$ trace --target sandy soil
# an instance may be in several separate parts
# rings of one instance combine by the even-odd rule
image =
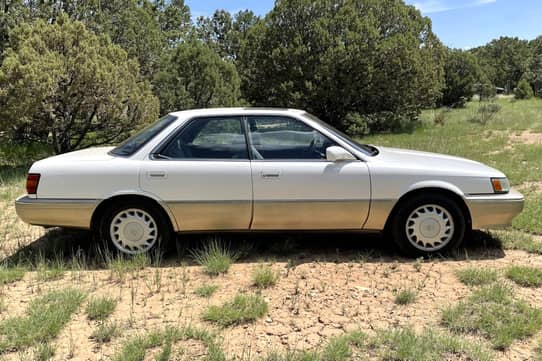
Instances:
[[[200,315],[206,306],[222,303],[230,299],[238,292],[258,292],[251,284],[251,272],[258,264],[268,263],[281,275],[277,285],[261,292],[269,304],[269,314],[252,324],[215,330],[223,337],[223,344],[226,352],[239,358],[263,356],[272,351],[311,349],[322,347],[330,337],[358,329],[370,334],[376,330],[409,325],[419,330],[427,326],[439,328],[441,309],[468,296],[471,290],[459,282],[453,272],[468,266],[502,269],[512,264],[530,265],[542,267],[542,256],[529,254],[521,251],[504,251],[496,247],[468,246],[457,258],[416,261],[399,257],[380,239],[360,239],[355,236],[306,236],[295,240],[296,246],[284,253],[273,251],[282,243],[270,236],[265,247],[254,248],[247,257],[233,265],[227,274],[214,278],[205,275],[199,266],[181,264],[174,252],[167,255],[162,267],[148,267],[125,276],[123,280],[107,269],[68,271],[62,279],[50,282],[38,281],[35,272],[26,273],[24,280],[3,287],[1,294],[4,306],[0,319],[23,314],[31,300],[46,291],[63,287],[78,287],[88,292],[90,296],[106,295],[116,297],[119,301],[112,318],[121,325],[122,335],[105,346],[99,346],[89,338],[98,323],[86,320],[83,306],[53,344],[57,352],[54,360],[109,360],[120,348],[123,342],[131,336],[168,325],[201,325],[207,328],[215,329],[201,320]],[[528,340],[516,342],[507,352],[497,354],[500,360],[531,360],[542,333]],[[542,306],[542,291],[534,289],[514,287],[517,296],[538,307]],[[415,303],[405,306],[395,305],[394,298],[396,291],[407,288],[419,290]],[[206,354],[205,348],[198,342],[187,341],[175,346],[190,349],[189,359],[197,359]],[[210,283],[217,284],[221,288],[208,300],[199,297],[193,292],[197,287]],[[38,241],[30,243],[29,248],[46,247],[53,237],[43,237]],[[7,354],[7,360],[20,360],[21,354]]]

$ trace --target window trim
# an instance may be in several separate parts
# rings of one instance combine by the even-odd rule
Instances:
[[[157,161],[216,161],[243,162],[247,162],[251,160],[251,153],[249,149],[247,136],[245,126],[245,120],[243,115],[214,115],[210,116],[197,116],[188,119],[176,129],[167,136],[149,152],[149,159]],[[243,133],[245,140],[245,145],[247,157],[245,158],[232,159],[228,158],[170,158],[172,157],[164,158],[156,157],[166,148],[167,148],[172,141],[194,123],[201,120],[224,119],[226,118],[234,118],[240,120],[241,126],[241,130]],[[164,154],[163,157],[167,157]]]

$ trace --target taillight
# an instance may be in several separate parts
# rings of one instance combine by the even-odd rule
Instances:
[[[27,194],[33,195],[37,194],[37,190],[40,178],[40,174],[30,173],[27,175],[26,188]]]

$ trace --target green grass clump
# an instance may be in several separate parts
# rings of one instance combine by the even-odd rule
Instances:
[[[270,266],[264,266],[260,265],[253,271],[252,276],[252,281],[253,285],[259,288],[268,288],[276,284],[278,280],[278,274],[274,272]]]
[[[218,342],[216,340],[216,336],[206,330],[192,327],[183,328],[170,327],[162,331],[153,331],[143,336],[137,336],[127,341],[123,346],[120,352],[113,357],[113,361],[143,361],[147,350],[158,348],[159,352],[157,358],[159,360],[168,360],[171,353],[171,345],[173,343],[185,340],[194,340],[202,342],[207,348],[207,354],[205,360],[210,361],[226,361],[226,357]]]
[[[66,269],[64,262],[59,258],[55,258],[54,260],[50,261],[41,260],[37,265],[36,270],[36,276],[38,281],[52,281],[61,279],[65,275]]]
[[[13,283],[18,281],[22,279],[27,271],[24,268],[20,267],[8,268],[10,267],[1,267],[0,270],[0,285],[3,285]]]
[[[223,327],[245,323],[252,322],[266,314],[268,310],[268,305],[262,297],[257,295],[253,295],[237,294],[233,300],[226,303],[221,306],[209,306],[202,316],[204,320],[215,323]]]
[[[542,214],[542,193],[531,192],[527,191],[528,192],[524,192],[525,200],[524,211],[513,220],[512,224],[515,228],[520,229],[524,231],[533,233],[542,234],[542,217],[539,216]]]
[[[116,336],[120,335],[120,331],[119,327],[116,323],[112,322],[113,323],[100,323],[95,331],[91,335],[91,339],[93,339],[97,342],[101,344],[110,342]]]
[[[506,277],[514,282],[519,285],[525,287],[542,287],[542,269],[530,267],[520,266],[514,266],[507,269]]]
[[[469,299],[444,310],[442,320],[443,325],[453,331],[460,332],[477,333],[489,339],[495,348],[500,349],[507,348],[513,341],[531,336],[542,328],[542,310],[531,307],[524,302],[513,298],[510,289],[500,284],[496,283],[490,286],[486,286],[474,292]]]
[[[119,255],[116,257],[107,257],[107,266],[111,271],[112,275],[117,277],[116,278],[121,281],[124,280],[127,274],[132,273],[143,270],[146,267],[150,265],[150,260],[147,254],[136,254],[138,255],[130,256]]]
[[[414,302],[416,298],[417,294],[416,291],[409,289],[404,289],[396,293],[395,298],[395,303],[399,305],[406,305]]]
[[[45,361],[49,360],[53,357],[55,353],[55,348],[54,350],[53,346],[48,343],[42,343],[44,344],[39,344],[36,348],[34,352],[34,360],[37,361]]]
[[[117,304],[117,300],[112,298],[106,297],[102,297],[98,298],[92,298],[88,303],[86,309],[87,318],[90,320],[104,320],[108,317],[113,313],[115,309]]]
[[[369,348],[376,353],[384,360],[409,361],[413,360],[420,361],[428,361],[449,359],[451,355],[458,356],[457,359],[463,359],[483,361],[490,361],[494,359],[493,355],[489,351],[484,349],[480,344],[464,340],[456,336],[430,329],[426,329],[422,333],[418,334],[409,328],[400,328],[384,331],[380,331],[374,339],[370,341]]]
[[[477,286],[486,285],[492,283],[496,281],[498,277],[498,273],[494,270],[483,268],[470,267],[456,271],[456,275],[461,282],[466,285],[471,286]]]
[[[207,298],[211,297],[218,289],[219,287],[218,285],[210,284],[204,284],[196,289],[195,292],[198,296],[202,297]]]
[[[542,241],[537,241],[532,235],[516,230],[494,230],[496,231],[491,231],[490,236],[493,237],[500,242],[505,249],[520,250],[535,254],[542,254]]]
[[[85,297],[84,293],[75,289],[66,289],[58,291],[53,291],[32,301],[29,306],[25,316],[14,317],[3,320],[0,324],[0,353],[4,352],[8,350],[19,349],[41,343],[45,343],[58,335],[58,334],[69,321],[72,315],[79,307]]]
[[[237,255],[232,251],[229,246],[216,239],[214,239],[206,243],[201,249],[191,250],[190,252],[193,258],[199,265],[203,267],[205,273],[211,276],[217,276],[220,274],[227,272],[233,262],[237,259]]]

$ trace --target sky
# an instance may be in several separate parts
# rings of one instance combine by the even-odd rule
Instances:
[[[407,3],[415,6],[426,16],[431,17],[433,24],[433,30],[445,45],[455,48],[466,49],[479,46],[501,36],[513,36],[525,39],[533,39],[542,34],[542,0],[406,0]],[[234,13],[243,9],[249,9],[260,15],[265,15],[273,6],[275,0],[229,0],[225,1],[211,0],[184,0],[190,6],[193,16],[210,15],[217,9],[225,9]]]

